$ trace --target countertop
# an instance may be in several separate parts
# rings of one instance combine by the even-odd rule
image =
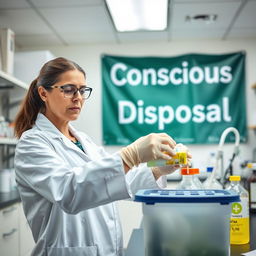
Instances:
[[[21,201],[20,196],[18,190],[13,190],[13,191],[5,193],[0,193],[0,209],[7,207],[17,202],[20,202]]]
[[[231,255],[229,256],[240,256],[242,252],[243,253],[256,249],[256,213],[252,214],[251,212],[250,215],[250,242],[249,244],[241,245],[231,245]],[[144,255],[142,246],[143,232],[143,230],[141,229],[137,229],[133,231],[133,232],[126,251],[126,256],[134,256],[132,255],[142,256]],[[19,194],[17,190],[15,190],[8,193],[0,193],[0,209],[7,207],[13,204],[21,201]],[[134,254],[135,252],[136,249],[136,254]],[[137,249],[140,248],[139,250]]]
[[[241,253],[243,253],[251,251],[256,249],[256,213],[253,213],[255,214],[250,213],[250,243],[243,245],[231,245],[230,248],[230,256],[241,256]],[[140,256],[144,256],[143,239],[143,229],[134,229],[133,231],[126,250],[125,252],[125,256],[135,256],[133,255]]]

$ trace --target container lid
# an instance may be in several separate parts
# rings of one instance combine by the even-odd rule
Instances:
[[[184,175],[193,175],[197,173],[195,172],[199,173],[199,169],[195,168],[182,168],[181,170],[181,174]]]
[[[236,192],[232,190],[175,190],[151,190],[140,190],[136,193],[135,197],[135,201],[139,202],[143,202],[147,204],[162,203],[213,203],[228,204],[234,202],[240,202],[240,197]]]
[[[213,171],[213,167],[207,167],[207,172],[212,172]]]
[[[241,179],[241,177],[239,176],[230,176],[229,179],[231,181],[240,181]]]
[[[200,173],[199,168],[191,168],[192,173],[195,174],[199,174]]]

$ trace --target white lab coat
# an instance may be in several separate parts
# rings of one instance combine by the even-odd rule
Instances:
[[[32,254],[38,256],[112,256],[123,255],[122,238],[122,232],[119,218],[114,201],[129,198],[140,188],[152,188],[156,189],[165,185],[164,178],[156,183],[151,171],[146,166],[132,170],[125,175],[121,158],[119,153],[109,154],[100,147],[94,144],[86,134],[77,131],[70,125],[70,129],[74,135],[81,143],[85,152],[80,149],[59,131],[43,114],[39,114],[33,128],[23,133],[16,148],[15,159],[16,178],[25,214],[32,231],[36,245]]]

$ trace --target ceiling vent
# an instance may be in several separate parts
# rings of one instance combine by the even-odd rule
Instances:
[[[211,24],[215,22],[216,22],[217,18],[217,15],[215,14],[199,14],[197,15],[192,16],[188,15],[187,15],[185,19],[186,22],[195,23],[207,24]]]

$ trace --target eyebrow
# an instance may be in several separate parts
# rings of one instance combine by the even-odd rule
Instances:
[[[79,86],[81,86],[79,88],[83,87],[87,87],[87,85],[78,85],[73,84],[69,83],[71,84],[67,83],[69,84],[65,84],[61,86],[69,86],[67,85],[72,86],[78,87]]]

